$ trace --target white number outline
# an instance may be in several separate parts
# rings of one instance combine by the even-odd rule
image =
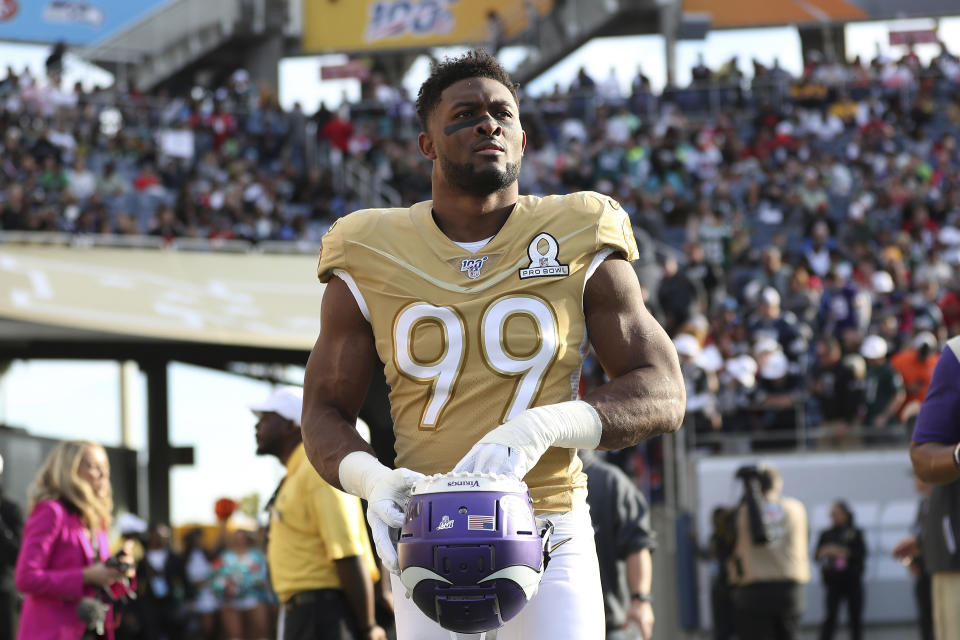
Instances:
[[[517,378],[511,400],[501,417],[501,422],[505,422],[533,405],[541,390],[545,379],[556,362],[560,346],[559,323],[552,306],[541,297],[528,294],[511,294],[496,299],[484,310],[481,321],[481,346],[484,363],[495,373],[505,378]],[[537,347],[526,358],[511,354],[506,343],[506,327],[509,319],[524,315],[532,320],[537,331]],[[533,378],[532,389],[527,383],[537,367],[521,367],[520,364],[531,363],[541,358],[545,353],[547,358]],[[517,301],[532,303],[534,308],[519,308],[515,307]],[[497,321],[496,331],[491,331],[488,323]],[[497,316],[501,305],[512,305]],[[507,369],[513,362],[518,364],[514,370]],[[506,367],[497,365],[505,360]],[[495,347],[500,353],[490,353]],[[545,317],[537,317],[538,310]]]
[[[394,365],[401,374],[415,383],[430,385],[429,399],[422,410],[419,429],[433,430],[454,393],[456,382],[461,375],[466,355],[466,333],[464,319],[451,307],[439,307],[423,302],[417,302],[408,305],[398,313],[394,321]],[[417,362],[412,350],[412,337],[416,327],[424,323],[438,324],[443,334],[441,355],[434,361],[429,363]],[[456,361],[456,367],[444,369],[444,362],[452,356]],[[435,375],[429,375],[432,368],[437,370]]]
[[[510,400],[501,417],[501,422],[508,420],[534,404],[550,371],[557,362],[560,349],[559,320],[553,307],[542,297],[530,294],[510,294],[499,297],[488,304],[481,315],[478,340],[483,362],[492,373],[501,377],[517,379]],[[435,430],[445,410],[455,394],[457,385],[463,370],[469,336],[462,316],[452,307],[431,305],[425,302],[415,302],[405,306],[397,315],[393,324],[393,361],[398,372],[413,383],[431,386],[419,423],[419,430]],[[537,330],[537,347],[526,357],[511,354],[505,342],[505,329],[509,320],[518,316],[529,317]],[[443,333],[441,355],[432,362],[417,361],[412,350],[414,330],[424,322],[438,325]],[[489,322],[497,322],[492,332]]]

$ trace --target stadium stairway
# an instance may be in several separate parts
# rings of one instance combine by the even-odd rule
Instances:
[[[532,49],[530,56],[511,74],[519,83],[527,83],[594,37],[659,33],[661,7],[671,3],[655,0],[566,0],[560,3],[555,0],[552,12],[540,18],[537,24],[518,36],[512,44],[526,45]]]
[[[126,80],[142,90],[151,89],[186,70],[220,61],[233,68],[219,70],[225,72],[244,66],[258,46],[282,36],[285,14],[275,6],[279,0],[173,0],[104,40],[81,51],[82,57],[115,73],[120,81]]]

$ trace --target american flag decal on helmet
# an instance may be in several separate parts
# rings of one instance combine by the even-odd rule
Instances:
[[[467,515],[467,530],[484,530],[491,531],[495,530],[495,520],[493,515]]]

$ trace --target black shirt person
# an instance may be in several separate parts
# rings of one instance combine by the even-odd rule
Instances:
[[[826,618],[821,628],[820,640],[829,640],[833,638],[841,602],[845,600],[847,604],[851,640],[860,640],[862,636],[863,591],[863,577],[866,549],[862,531],[854,526],[853,514],[845,502],[838,501],[833,504],[830,514],[833,526],[820,534],[816,549],[815,558],[820,564],[826,592]]]

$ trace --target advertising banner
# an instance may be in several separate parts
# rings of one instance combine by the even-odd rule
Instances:
[[[461,44],[482,44],[492,39],[493,22],[491,12],[495,14],[506,35],[510,36],[526,28],[532,16],[527,15],[525,3],[515,0],[355,0],[351,2],[332,2],[328,0],[304,0],[303,49],[308,52],[410,49]],[[550,10],[553,0],[539,0],[533,5],[541,16]]]
[[[86,45],[94,43],[145,16],[170,0],[0,0],[0,40],[46,43],[62,41],[70,45]]]

